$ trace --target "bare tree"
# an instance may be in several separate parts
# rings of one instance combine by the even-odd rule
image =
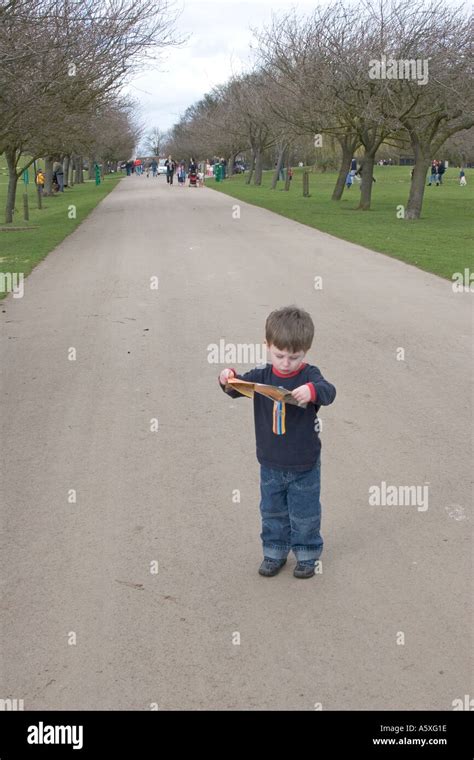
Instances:
[[[105,0],[100,3],[90,0],[17,0],[3,7],[0,13],[0,110],[2,117],[0,128],[0,153],[4,151],[9,171],[9,182],[5,217],[7,223],[12,221],[17,182],[25,166],[18,165],[25,147],[33,153],[30,163],[41,154],[48,153],[48,164],[55,139],[54,153],[60,153],[74,117],[78,120],[112,96],[118,94],[127,78],[159,55],[159,49],[179,43],[173,29],[174,18],[166,0]]]
[[[474,100],[471,77],[472,69],[472,42],[471,21],[463,8],[447,7],[441,1],[426,7],[421,0],[400,0],[391,6],[379,5],[367,0],[367,8],[374,30],[369,59],[387,62],[392,76],[380,79],[385,112],[407,135],[415,160],[409,196],[405,211],[405,219],[411,220],[420,218],[428,167],[448,138],[474,125]]]
[[[171,138],[168,132],[160,130],[159,127],[155,127],[149,131],[145,138],[144,145],[145,150],[152,155],[158,157],[162,154],[164,144]]]
[[[405,218],[419,218],[428,163],[450,136],[473,125],[473,98],[469,75],[472,65],[469,21],[461,9],[447,8],[441,1],[426,7],[421,0],[367,0],[357,7],[337,3],[325,8],[319,7],[307,18],[299,18],[295,12],[274,19],[271,27],[257,34],[259,45],[259,60],[280,91],[279,97],[274,99],[273,109],[295,129],[299,127],[323,135],[333,135],[341,146],[341,166],[332,199],[341,198],[351,158],[360,144],[364,150],[361,171],[362,180],[359,209],[370,209],[373,183],[373,167],[378,150],[385,144],[413,149],[416,161]],[[380,76],[372,76],[371,68],[378,61],[392,60],[404,70],[395,75],[381,70]],[[426,81],[414,80],[405,69],[429,60],[430,74]]]
[[[355,11],[339,5],[316,9],[310,17],[299,17],[295,11],[274,18],[270,27],[255,32],[258,43],[258,61],[275,84],[275,94],[272,100],[272,109],[281,120],[287,123],[294,135],[303,132],[314,137],[315,146],[323,147],[323,135],[333,137],[341,146],[341,167],[333,194],[333,200],[339,200],[342,195],[346,175],[355,151],[361,143],[354,121],[358,111],[348,98],[353,67],[358,58],[351,55],[352,46],[358,44],[358,17]]]

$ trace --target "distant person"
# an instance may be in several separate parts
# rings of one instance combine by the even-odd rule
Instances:
[[[467,182],[464,169],[462,167],[459,174],[459,182],[460,186],[466,186],[467,184]]]
[[[180,187],[184,187],[185,186],[186,176],[186,170],[185,165],[183,160],[179,165],[178,167],[177,174],[178,183]]]
[[[350,189],[352,186],[354,179],[353,181],[353,176],[352,171],[349,171],[347,174],[345,182],[347,189]]]
[[[227,175],[227,161],[226,159],[222,157],[220,160],[220,162],[222,169],[222,173],[221,175],[222,179],[225,179]],[[196,166],[196,170],[197,172],[197,168]]]
[[[156,177],[157,173],[158,165],[157,161],[154,158],[151,163],[152,175],[154,177]]]
[[[192,157],[189,164],[189,187],[197,187],[197,177],[198,167],[196,162],[194,158]]]
[[[446,170],[444,161],[440,161],[438,166],[437,183],[437,184],[442,185],[443,176]]]
[[[172,185],[173,183],[173,179],[176,167],[176,164],[173,159],[171,155],[169,155],[165,162],[166,170],[167,184]]]
[[[64,178],[63,167],[62,163],[57,161],[53,163],[53,171],[55,175],[55,181],[59,192],[64,192]]]
[[[39,188],[40,192],[43,192],[44,190],[45,179],[44,174],[42,169],[38,169],[35,180],[38,188]]]
[[[438,184],[437,180],[438,170],[438,162],[434,159],[431,164],[431,169],[430,178],[428,183],[428,187],[435,183]]]
[[[59,191],[59,185],[56,173],[57,172],[53,170],[52,177],[52,189],[53,193],[58,193]]]
[[[280,180],[284,180],[284,172],[283,163],[281,163],[278,171],[278,181]],[[274,164],[275,170],[277,170],[278,168],[278,162],[277,160]],[[242,171],[240,163],[239,172]],[[237,167],[237,163],[233,166]]]

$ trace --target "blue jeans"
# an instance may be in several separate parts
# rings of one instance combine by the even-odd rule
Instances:
[[[261,536],[264,556],[277,560],[286,558],[291,548],[298,561],[316,561],[320,557],[323,547],[323,540],[320,533],[321,514],[320,493],[320,459],[312,469],[302,472],[277,470],[261,465],[261,497],[260,508],[262,520],[262,529]]]

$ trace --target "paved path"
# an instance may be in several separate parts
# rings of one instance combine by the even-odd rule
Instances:
[[[472,295],[452,293],[450,282],[241,202],[241,219],[233,219],[234,199],[207,189],[168,188],[163,179],[125,178],[80,227],[28,276],[24,298],[1,302],[2,495],[1,528],[1,698],[24,699],[25,709],[149,709],[154,702],[162,709],[313,709],[318,702],[325,709],[451,709],[452,700],[474,692],[469,667],[472,568],[470,534],[472,451]],[[208,346],[223,339],[236,344],[262,343],[265,318],[271,309],[294,302],[312,311],[317,335],[308,357],[338,389],[335,404],[323,410],[322,504],[325,547],[322,574],[306,582],[292,578],[293,560],[277,578],[265,579],[256,574],[260,559],[258,488],[251,401],[226,398],[216,383],[221,365],[208,364]],[[369,505],[369,487],[380,483],[429,486],[429,507]],[[322,276],[323,290],[314,290],[314,276]],[[159,290],[149,289],[152,276],[159,276]],[[70,346],[77,350],[77,361],[67,360]],[[241,490],[241,503],[233,503],[233,489]],[[77,492],[77,503],[68,503],[70,488]],[[150,432],[150,419],[158,418],[158,431]],[[398,347],[405,349],[405,361],[395,358]]]

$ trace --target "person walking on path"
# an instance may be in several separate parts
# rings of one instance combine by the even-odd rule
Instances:
[[[173,178],[176,167],[176,165],[171,155],[169,155],[165,162],[165,165],[167,169],[166,175],[167,177],[167,183],[171,185],[173,184]]]
[[[180,187],[184,187],[185,186],[186,174],[186,170],[184,161],[182,161],[179,165],[178,167],[177,174],[178,183]]]
[[[240,376],[231,368],[223,369],[218,378],[222,390],[234,399],[243,396],[227,382],[230,378],[282,387],[287,390],[296,401],[296,405],[273,400],[259,393],[253,395],[257,456],[260,466],[260,477],[263,560],[258,571],[263,576],[275,576],[286,563],[290,549],[295,554],[297,562],[293,575],[297,578],[311,578],[315,573],[315,564],[322,552],[323,542],[320,532],[321,515],[320,492],[321,446],[317,413],[321,405],[327,406],[335,400],[336,388],[324,378],[318,368],[303,361],[313,342],[314,325],[310,314],[294,305],[271,312],[266,321],[266,343],[271,361],[263,368],[255,368]]]

